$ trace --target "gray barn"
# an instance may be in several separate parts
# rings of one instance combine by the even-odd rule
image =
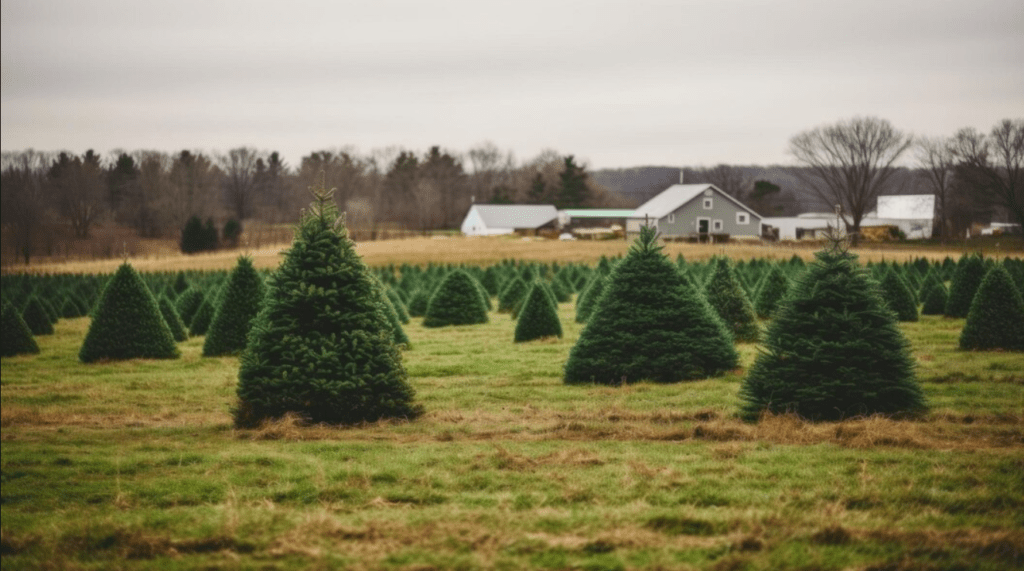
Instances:
[[[664,238],[683,238],[725,234],[735,238],[757,238],[761,236],[762,217],[712,184],[675,184],[636,209],[633,215],[627,223],[627,232],[637,232],[645,222],[656,227]]]

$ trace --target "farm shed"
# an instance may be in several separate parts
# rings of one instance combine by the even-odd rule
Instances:
[[[554,229],[559,215],[553,205],[500,205],[474,204],[470,208],[461,226],[462,233],[467,236],[503,235],[517,233],[533,234],[542,229]]]
[[[627,223],[627,233],[636,233],[644,223],[655,226],[663,237],[698,237],[713,234],[724,234],[733,237],[761,238],[762,217],[748,207],[711,184],[676,184],[668,188],[636,209]]]

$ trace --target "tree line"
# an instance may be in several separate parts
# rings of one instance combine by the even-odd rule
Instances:
[[[334,200],[347,217],[348,226],[374,237],[382,228],[424,232],[458,227],[471,203],[548,203],[563,207],[625,206],[623,200],[594,182],[585,166],[573,156],[548,150],[527,161],[517,161],[513,154],[487,141],[461,153],[434,146],[422,153],[393,146],[362,153],[350,148],[319,150],[302,157],[298,165],[288,165],[279,153],[241,146],[220,154],[185,150],[173,154],[157,151],[114,151],[103,157],[91,150],[79,155],[66,151],[49,153],[30,150],[3,153],[0,185],[5,248],[27,263],[41,248],[42,237],[56,233],[68,239],[87,240],[97,226],[112,224],[131,229],[140,238],[178,238],[192,219],[205,220],[208,225],[240,224],[256,220],[270,224],[293,223],[309,198],[307,190],[320,170],[324,171],[328,188],[335,187]]]

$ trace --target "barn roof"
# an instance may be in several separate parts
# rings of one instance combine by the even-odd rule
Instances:
[[[633,218],[646,218],[659,219],[666,216],[703,193],[706,189],[713,189],[717,194],[730,200],[759,219],[761,216],[717,187],[711,184],[676,184],[663,191],[636,209]]]
[[[553,205],[499,205],[475,204],[471,208],[476,210],[481,218],[488,228],[535,229],[557,219],[557,211]]]

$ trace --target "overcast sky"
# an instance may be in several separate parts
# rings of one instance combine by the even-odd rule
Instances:
[[[363,1],[79,1],[3,0],[2,5],[2,150],[160,149],[222,151],[242,145],[281,152],[292,166],[312,150],[351,146],[362,152],[395,144],[421,153],[434,144],[460,153],[488,139],[525,161],[547,148],[578,156],[595,169],[649,165],[788,164],[787,140],[800,131],[860,115],[877,116],[918,135],[948,135],[966,125],[987,131],[1000,119],[1024,117],[1024,3],[1020,0],[862,0],[838,2],[792,0],[622,1],[367,0]]]

